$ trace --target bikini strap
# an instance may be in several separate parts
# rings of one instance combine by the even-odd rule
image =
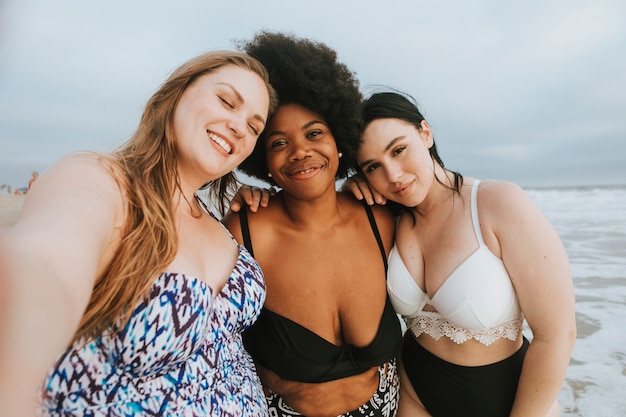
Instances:
[[[380,250],[384,265],[385,271],[386,273],[388,268],[387,262],[387,258],[385,250],[375,219],[373,212],[370,206],[366,203],[364,199],[362,201],[366,211],[370,225],[377,241]]]
[[[386,254],[382,240],[371,207],[365,201],[363,204],[365,208],[371,228],[377,241],[386,272],[387,270],[387,261]],[[253,257],[254,255],[250,234],[247,213],[247,209],[243,208],[239,213],[240,226],[241,228],[244,245]]]
[[[240,226],[241,228],[244,245],[249,252],[254,258],[254,254],[252,246],[249,228],[247,213],[247,207],[243,207],[239,214]]]
[[[473,226],[475,234],[480,246],[485,246],[483,239],[478,216],[477,203],[477,193],[480,180],[475,180],[472,186],[471,195],[471,214]]]

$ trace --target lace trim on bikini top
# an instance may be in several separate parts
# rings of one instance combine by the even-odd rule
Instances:
[[[403,317],[406,324],[413,334],[417,337],[423,333],[427,334],[437,340],[443,336],[447,337],[456,343],[461,344],[471,339],[473,339],[485,345],[489,345],[501,338],[505,338],[512,341],[516,340],[523,325],[523,317],[519,317],[515,319],[502,323],[488,329],[471,330],[458,327],[448,321],[440,313],[429,311],[421,311],[417,317]]]
[[[402,315],[408,327],[416,336],[425,333],[437,339],[444,335],[459,344],[472,339],[487,345],[502,337],[515,341],[523,325],[523,317],[513,285],[501,259],[494,255],[484,243],[480,229],[477,210],[476,195],[479,181],[475,180],[471,194],[471,211],[473,226],[480,247],[468,257],[444,282],[431,299],[417,284],[406,267],[394,245],[389,256],[388,291],[396,312]],[[427,303],[435,308],[436,312],[423,310]]]

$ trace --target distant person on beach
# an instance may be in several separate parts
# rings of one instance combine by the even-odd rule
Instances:
[[[32,176],[28,183],[28,188],[26,189],[30,190],[32,186],[37,179],[39,174],[38,173],[37,171],[33,171]]]
[[[82,153],[65,157],[42,175],[27,197],[17,224],[3,231],[0,240],[0,416],[33,415],[36,406],[44,416],[78,415],[267,416],[267,410],[261,385],[251,359],[243,347],[241,332],[256,321],[266,294],[262,271],[244,247],[240,246],[195,193],[208,187],[212,201],[219,206],[228,201],[235,179],[231,171],[251,153],[276,99],[262,64],[243,53],[224,51],[202,54],[177,68],[148,102],[137,131],[127,143],[109,155]],[[37,386],[41,393],[40,405],[35,404]]]
[[[27,194],[31,187],[38,177],[38,172],[34,171],[31,178],[28,183],[27,187],[24,187],[16,188],[14,192],[14,195],[23,195]],[[10,186],[9,188],[9,193],[10,191]]]
[[[362,142],[355,156],[362,173],[344,183],[360,198],[391,202],[399,212],[394,246],[389,257],[388,292],[396,311],[402,315],[409,330],[405,334],[401,357],[403,367],[399,416],[559,416],[558,395],[564,380],[576,337],[573,285],[566,253],[558,235],[525,192],[515,184],[490,180],[480,181],[447,169],[438,154],[430,127],[411,98],[403,94],[390,92],[375,94],[364,102]],[[521,334],[524,318],[532,331],[531,343]]]
[[[370,207],[360,202],[350,193],[337,193],[334,181],[347,176],[353,160],[352,153],[359,140],[359,107],[362,99],[356,79],[346,66],[336,61],[336,53],[324,44],[279,33],[262,32],[242,47],[265,65],[280,99],[279,107],[268,123],[251,156],[240,165],[242,172],[281,188],[267,208],[251,213],[245,209],[226,215],[223,221],[237,239],[247,246],[261,266],[267,282],[267,299],[258,321],[244,333],[245,346],[251,353],[264,386],[271,416],[395,416],[399,385],[395,359],[401,344],[400,322],[386,294],[386,260],[393,241],[394,222],[392,214],[382,206]]]

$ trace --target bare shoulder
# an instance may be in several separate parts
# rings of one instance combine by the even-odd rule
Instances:
[[[539,221],[544,222],[545,219],[539,208],[528,193],[518,185],[512,182],[500,181],[486,180],[481,182],[478,192],[478,210],[481,221],[481,224],[485,224],[487,228],[492,230],[498,235],[505,233],[509,233],[517,228],[529,223]]]
[[[236,212],[229,210],[225,216],[221,220],[224,225],[233,235],[237,241],[242,242],[241,213],[245,209],[249,227],[255,229],[255,234],[262,233],[271,233],[275,226],[279,220],[279,213],[281,205],[278,200],[281,198],[278,194],[269,198],[269,203],[267,207],[259,207],[256,212],[251,212],[247,206],[242,207],[240,211]],[[262,230],[267,226],[268,230]]]
[[[529,204],[533,204],[532,200],[526,191],[516,184],[508,181],[486,180],[482,180],[480,184],[477,197],[480,211],[486,210],[493,211],[504,210],[516,212],[522,209]]]
[[[377,222],[378,223],[382,223],[388,227],[395,227],[395,217],[389,208],[383,205],[374,204],[373,206],[369,206],[371,207]]]
[[[29,192],[23,206],[19,222],[27,221],[46,222],[49,228],[54,224],[64,225],[81,222],[95,228],[99,225],[120,225],[123,219],[123,194],[109,162],[102,156],[92,153],[78,153],[66,156],[57,161],[54,165],[40,175]]]
[[[120,188],[112,164],[104,155],[88,152],[69,154],[57,161],[49,170],[44,173],[38,181],[45,180],[46,185],[50,186],[59,185],[64,189],[80,189],[84,192],[106,193],[111,192],[118,195]],[[44,182],[38,182],[37,185]]]
[[[395,228],[395,219],[390,209],[384,205],[375,204],[370,206],[369,206],[373,214],[379,228]],[[356,199],[352,193],[348,191],[338,191],[338,196],[349,205],[356,212],[364,212],[365,210],[363,201]]]

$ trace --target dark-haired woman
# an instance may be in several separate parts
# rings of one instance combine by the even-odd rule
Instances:
[[[437,151],[430,127],[412,100],[401,93],[377,93],[364,102],[362,142],[356,154],[359,166],[370,187],[402,210],[397,225],[395,243],[389,257],[388,292],[396,311],[402,315],[409,330],[405,334],[401,357],[403,365],[402,391],[399,415],[445,417],[451,416],[514,417],[559,415],[557,398],[564,379],[576,336],[573,286],[566,252],[556,232],[524,191],[512,183],[489,180],[480,181],[446,169]],[[367,184],[352,182],[357,194],[369,194]],[[521,334],[524,318],[532,331],[532,341]]]

